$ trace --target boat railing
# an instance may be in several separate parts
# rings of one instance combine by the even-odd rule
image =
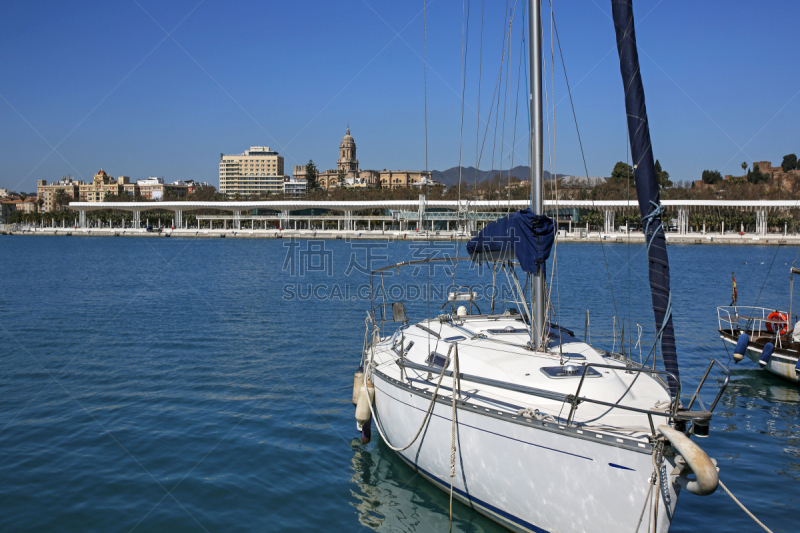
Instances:
[[[712,358],[695,392],[687,406],[687,410],[690,410],[696,399],[703,412],[704,411],[713,412],[724,391],[725,391],[730,380],[730,370],[714,358]],[[700,392],[704,385],[714,365],[718,365],[725,375],[724,381],[716,395],[714,400],[708,409],[700,396]]]
[[[789,313],[777,309],[751,306],[721,306],[717,308],[719,330],[729,332],[733,337],[739,332],[745,332],[752,336],[776,333],[789,328]],[[787,318],[770,319],[770,315],[777,312]]]
[[[618,365],[611,365],[595,363],[584,364],[584,372],[575,394],[568,394],[462,373],[457,374],[460,381],[466,381],[530,395],[572,405],[566,424],[568,426],[573,424],[575,412],[581,403],[589,403],[604,406],[613,409],[620,409],[647,415],[652,435],[656,436],[656,425],[653,421],[654,416],[666,418],[668,422],[682,421],[703,422],[707,423],[710,418],[710,412],[697,412],[685,410],[679,410],[680,383],[674,375],[668,371],[637,367],[622,367]],[[677,390],[677,395],[670,403],[669,409],[662,410],[646,409],[623,404],[619,400],[615,402],[610,402],[586,396],[580,396],[580,391],[589,367],[628,371],[660,376],[672,377],[678,385]],[[402,368],[415,370],[433,375],[437,375],[443,372],[446,377],[453,377],[455,372],[437,367],[415,363],[403,358],[398,358],[395,363]],[[720,393],[715,401],[714,407],[719,398]],[[724,385],[727,386],[727,378]]]
[[[582,340],[597,350],[604,356],[627,364],[643,366],[647,364],[650,359],[649,354],[653,339],[651,331],[645,336],[645,329],[642,325],[628,317],[600,314],[598,320],[597,315],[591,315],[587,308],[582,336]],[[579,328],[576,328],[575,336],[580,336]],[[651,368],[654,363],[654,357],[651,363]],[[638,352],[638,362],[635,358]]]
[[[405,314],[404,304],[401,302],[391,302],[386,300],[386,291],[384,285],[384,273],[395,269],[399,272],[401,267],[416,266],[429,263],[450,263],[454,265],[461,261],[470,261],[469,257],[446,256],[444,257],[429,257],[424,259],[401,262],[374,270],[370,274],[370,309],[373,319],[380,330],[381,335],[385,335],[385,324],[395,322],[402,322],[405,326],[409,320]],[[395,311],[397,308],[395,304],[403,305],[402,316],[403,320],[395,320],[396,315]],[[380,301],[376,303],[376,277],[380,287]]]
[[[571,408],[567,420],[567,425],[571,425],[580,403],[587,402],[605,406],[612,409],[617,408],[647,414],[652,434],[656,434],[655,424],[653,423],[652,416],[665,416],[670,420],[676,420],[680,403],[681,391],[681,384],[679,379],[670,371],[648,368],[641,366],[627,366],[623,369],[629,373],[641,373],[648,374],[654,377],[663,377],[672,378],[676,385],[676,396],[671,400],[669,409],[664,411],[638,408],[621,404],[622,398],[613,403],[586,397],[581,397],[580,392],[590,368],[603,368],[617,370],[621,370],[620,366],[601,363],[588,363],[582,366],[582,374],[575,394],[571,396]]]

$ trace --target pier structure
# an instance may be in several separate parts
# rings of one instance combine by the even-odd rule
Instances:
[[[101,209],[132,212],[133,228],[143,228],[142,213],[153,210],[172,211],[174,228],[185,228],[184,214],[194,212],[199,229],[205,222],[212,228],[215,221],[222,222],[225,228],[241,229],[243,222],[251,229],[316,229],[352,231],[357,228],[408,231],[436,230],[470,232],[478,230],[487,223],[527,206],[527,200],[498,201],[430,200],[421,194],[419,200],[345,201],[307,201],[303,200],[198,202],[184,201],[144,202],[70,202],[69,207],[78,214],[78,227],[87,227],[87,212]],[[800,200],[767,201],[695,200],[664,200],[662,204],[668,212],[664,224],[671,222],[669,230],[679,234],[689,234],[691,213],[711,214],[736,212],[755,217],[755,235],[767,235],[768,218],[800,208]],[[617,220],[638,213],[638,203],[634,200],[608,200],[602,201],[580,200],[547,200],[544,209],[558,221],[559,228],[571,233],[578,229],[589,230],[585,216],[592,211],[603,213],[603,232],[611,234],[623,227]],[[728,231],[745,230],[728,227]]]

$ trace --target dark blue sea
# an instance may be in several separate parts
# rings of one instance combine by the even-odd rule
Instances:
[[[368,269],[456,251],[450,243],[427,244],[331,241],[3,236],[0,245],[0,531],[187,531],[447,531],[449,498],[412,472],[377,437],[365,447],[357,438],[351,395],[353,374],[358,364],[370,294]],[[740,304],[789,308],[789,266],[797,257],[797,248],[761,246],[673,245],[668,248],[672,263],[673,304],[684,392],[691,394],[712,357],[731,367],[731,383],[716,409],[709,437],[700,443],[719,462],[721,480],[774,531],[797,531],[800,508],[800,388],[757,369],[748,359],[734,366],[717,334],[716,306],[731,303],[731,272],[736,272]],[[548,271],[558,321],[583,336],[587,307],[590,311],[589,333],[600,346],[619,348],[624,323],[625,349],[638,359],[639,324],[645,358],[653,331],[644,247],[632,245],[560,244]],[[453,282],[474,285],[484,296],[492,275],[459,262],[458,267],[386,272],[382,283],[389,299],[408,299],[407,312],[413,320],[440,311],[443,290]],[[672,531],[757,531],[757,527],[721,489],[709,498],[682,494]],[[454,531],[495,532],[503,529],[456,503]],[[706,398],[711,397],[720,373],[712,374]]]

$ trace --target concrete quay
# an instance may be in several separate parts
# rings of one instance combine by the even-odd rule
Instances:
[[[256,238],[339,239],[384,240],[402,240],[467,241],[471,236],[462,232],[446,231],[420,231],[374,230],[370,231],[338,230],[218,229],[165,229],[148,232],[144,229],[120,228],[56,228],[9,229],[0,231],[0,235],[67,236],[96,237],[197,238],[236,238],[241,239]],[[778,233],[762,235],[750,233],[741,234],[731,232],[723,235],[718,233],[679,233],[671,232],[666,234],[667,242],[671,244],[774,245],[800,245],[800,235],[785,235]],[[571,243],[644,244],[644,237],[641,232],[631,233],[619,232],[613,233],[576,231],[571,233],[561,230],[559,237],[559,243]]]

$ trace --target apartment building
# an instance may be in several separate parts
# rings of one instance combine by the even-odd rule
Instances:
[[[241,154],[221,155],[219,170],[220,192],[231,198],[237,194],[244,196],[256,194],[281,193],[284,189],[284,159],[276,152],[267,147],[255,146]]]
[[[79,200],[85,202],[104,202],[106,195],[121,195],[124,191],[124,185],[129,183],[129,178],[122,176],[116,179],[110,176],[101,168],[99,172],[94,175],[92,182],[79,185]]]
[[[307,184],[306,180],[300,180],[290,179],[287,177],[283,183],[283,191],[285,196],[289,198],[296,198],[305,197],[307,189]]]
[[[0,224],[8,224],[8,219],[15,210],[14,204],[12,200],[8,200],[6,196],[2,196],[0,199]]]
[[[75,181],[69,176],[48,185],[46,180],[37,180],[37,197],[43,201],[41,208],[41,212],[52,212],[56,208],[55,203],[56,195],[58,190],[63,190],[71,201],[78,201],[80,197],[80,187],[86,184],[81,181]]]
[[[184,182],[187,187],[187,193],[190,195],[198,189],[202,187],[207,187],[211,185],[207,182],[198,182],[194,180],[185,180]]]
[[[14,208],[17,212],[18,211],[25,213],[35,213],[39,211],[39,205],[38,207],[37,197],[30,196],[23,199],[13,200]]]
[[[149,177],[148,179],[142,180],[137,180],[136,184],[138,188],[138,194],[149,200],[162,200],[168,194],[178,197],[186,197],[189,193],[189,185],[180,180],[170,183],[165,183],[162,177]]]

